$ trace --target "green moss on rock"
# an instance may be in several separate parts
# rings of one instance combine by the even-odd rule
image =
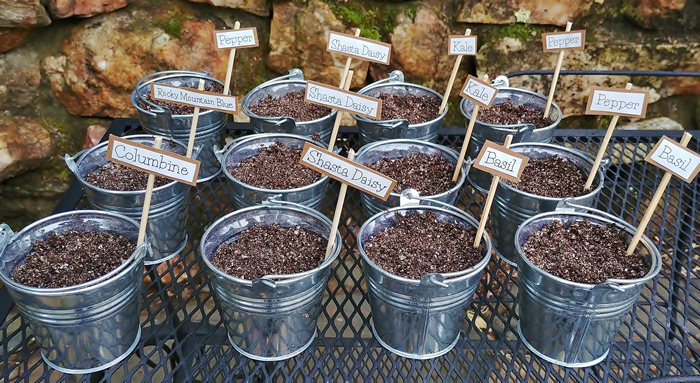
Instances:
[[[337,0],[322,0],[330,6],[331,10],[344,24],[361,29],[361,36],[375,40],[387,40],[390,34],[396,26],[396,19],[398,15],[402,13],[411,19],[415,18],[419,2],[415,1],[404,2],[400,4],[390,3],[384,3],[374,4],[362,1],[356,1],[345,2]]]

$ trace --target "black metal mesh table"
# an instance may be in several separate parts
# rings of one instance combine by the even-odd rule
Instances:
[[[145,273],[142,318],[143,337],[135,352],[122,363],[101,373],[76,378],[61,374],[43,363],[29,330],[3,288],[0,292],[0,316],[3,320],[0,335],[0,382],[19,381],[280,381],[370,381],[374,382],[441,381],[507,381],[618,382],[700,374],[700,213],[696,210],[700,197],[700,180],[687,184],[674,178],[646,233],[661,248],[664,265],[659,277],[647,285],[636,305],[627,317],[607,358],[594,367],[577,369],[564,368],[545,362],[529,352],[517,335],[517,272],[496,258],[488,266],[462,326],[462,335],[456,347],[446,355],[427,361],[417,361],[398,357],[382,348],[371,335],[369,306],[354,238],[365,217],[360,205],[358,191],[349,188],[340,230],[345,243],[324,296],[317,337],[311,347],[298,356],[282,362],[257,362],[240,356],[229,344],[198,255],[198,241],[209,224],[235,208],[222,188],[225,178],[221,177],[192,189],[188,231],[190,242],[178,258]],[[614,162],[606,173],[605,187],[597,202],[598,209],[613,212],[636,226],[663,173],[642,161],[646,153],[663,134],[678,140],[683,132],[616,131],[607,150]],[[556,143],[596,152],[604,131],[559,130],[554,138]],[[479,218],[484,196],[466,185],[457,204]],[[55,212],[85,207],[80,186],[74,181]],[[439,143],[460,148],[464,129],[443,129]],[[342,128],[337,145],[358,149],[359,138],[355,128]],[[135,133],[138,128],[137,120],[121,120],[113,122],[109,132],[117,135]],[[330,217],[337,197],[338,182],[331,188],[320,209]],[[250,126],[230,123],[229,132],[232,137],[251,133]],[[691,150],[700,151],[700,132],[692,132],[696,137],[690,144]]]

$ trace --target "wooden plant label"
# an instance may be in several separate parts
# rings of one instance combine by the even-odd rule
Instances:
[[[585,41],[585,30],[579,30],[575,31],[546,33],[542,33],[543,47],[543,52],[549,52],[567,50],[583,50]]]
[[[151,83],[151,97],[156,100],[164,101],[196,107],[215,110],[226,113],[233,114],[237,114],[237,98],[233,96],[229,96],[223,94],[188,88],[183,88],[157,83]]]
[[[362,115],[376,120],[380,118],[381,114],[381,100],[376,98],[365,96],[339,88],[308,80],[305,93],[305,101],[335,109],[342,110],[354,114]]]
[[[461,92],[460,93],[461,96],[474,102],[478,105],[485,108],[490,108],[490,107],[495,99],[496,94],[498,93],[498,89],[483,81],[471,75],[469,75]]]
[[[663,136],[652,149],[645,159],[645,161],[649,162],[677,176],[688,183],[692,182],[700,171],[700,155],[683,146],[666,136]]]
[[[391,53],[391,44],[389,44],[361,37],[354,36],[330,31],[328,38],[328,44],[326,50],[343,54],[364,60],[375,62],[387,65],[390,63]]]
[[[476,55],[477,49],[477,36],[451,35],[449,37],[449,55]]]
[[[519,178],[530,158],[498,145],[493,142],[487,140],[478,155],[473,166],[486,172],[514,182],[519,182]]]
[[[161,176],[192,185],[196,185],[198,177],[200,162],[165,150],[159,149],[134,142],[112,135],[109,136],[108,148],[106,158],[111,161],[121,164],[125,166]]]
[[[306,143],[301,154],[300,164],[315,170],[321,173],[357,189],[377,197],[383,200],[387,199],[395,187],[396,181],[385,176],[355,162],[331,152],[320,148],[310,143]]]
[[[216,43],[216,50],[238,48],[242,48],[255,47],[259,46],[259,42],[256,27],[251,27],[249,28],[244,28],[228,30],[222,30],[214,31],[214,35]]]
[[[609,88],[593,86],[590,91],[585,114],[590,115],[617,115],[642,118],[645,116],[649,98],[649,93],[646,91]]]

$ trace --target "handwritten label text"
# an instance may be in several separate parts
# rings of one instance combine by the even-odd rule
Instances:
[[[156,100],[166,101],[181,104],[208,109],[212,109],[226,113],[237,114],[237,101],[236,97],[188,88],[183,88],[157,83],[151,83],[151,97]]]
[[[485,108],[489,108],[493,102],[498,91],[498,89],[480,80],[473,76],[469,75],[465,84],[460,93],[461,96],[468,99]]]
[[[390,63],[391,51],[391,45],[373,40],[365,38],[333,32],[329,32],[327,50],[328,51],[336,52],[362,59],[388,65]]]
[[[525,166],[530,158],[498,145],[493,142],[487,140],[478,155],[473,166],[488,173],[495,175],[514,182],[519,182],[519,178]]]
[[[634,117],[645,117],[649,96],[648,91],[643,91],[596,87],[591,87],[585,114],[592,115],[618,115]]]
[[[700,155],[694,152],[665,136],[663,136],[647,156],[645,160],[667,171],[672,173],[690,184],[700,171]]]
[[[336,109],[344,110],[350,113],[362,115],[374,119],[379,119],[381,115],[381,100],[357,94],[357,93],[346,91],[339,88],[312,81],[307,81],[305,96],[306,101]]]
[[[246,48],[259,46],[259,43],[257,35],[257,31],[255,27],[245,28],[229,30],[224,30],[214,31],[216,45],[216,49]]]
[[[449,38],[449,55],[476,55],[477,47],[477,36],[470,36],[451,35]]]
[[[580,30],[576,31],[547,33],[542,34],[544,52],[567,50],[581,50],[584,48],[585,36],[585,30]]]

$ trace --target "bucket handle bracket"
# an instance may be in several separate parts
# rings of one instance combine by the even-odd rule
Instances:
[[[430,273],[423,276],[420,281],[420,286],[427,286],[443,288],[449,288],[450,286],[444,282],[444,276],[440,274],[434,273]]]
[[[0,225],[0,253],[1,255],[4,250],[4,249],[9,241],[13,237],[14,233],[11,229],[9,225],[3,223],[1,224]]]

